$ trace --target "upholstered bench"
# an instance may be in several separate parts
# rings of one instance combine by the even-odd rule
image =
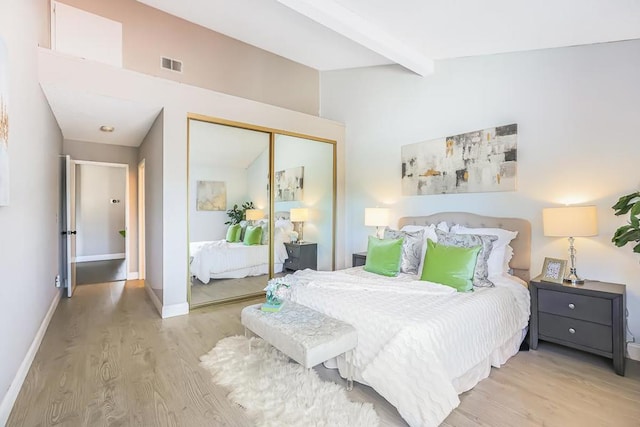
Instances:
[[[289,357],[308,369],[318,364],[345,353],[347,365],[347,390],[351,390],[353,386],[352,350],[357,346],[357,332],[352,325],[325,315],[317,311],[287,300],[279,312],[265,312],[260,309],[261,304],[252,305],[244,308],[241,313],[241,321],[244,327],[257,335]]]

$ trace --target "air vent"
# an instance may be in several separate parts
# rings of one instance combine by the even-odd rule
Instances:
[[[176,60],[169,58],[165,57],[161,57],[161,67],[164,69],[170,70],[175,72],[182,73],[182,61]]]

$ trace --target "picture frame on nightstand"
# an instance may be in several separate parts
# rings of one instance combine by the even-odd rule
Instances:
[[[540,279],[541,281],[562,284],[565,274],[567,264],[567,260],[547,257],[545,257],[541,274]]]

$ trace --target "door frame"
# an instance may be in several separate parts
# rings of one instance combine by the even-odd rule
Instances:
[[[125,169],[125,246],[125,262],[126,280],[128,280],[129,275],[130,251],[129,218],[130,212],[129,199],[130,195],[129,186],[129,165],[124,163],[115,163],[81,160],[74,160],[75,165],[86,165],[101,166],[122,168]],[[77,187],[74,190],[77,197]]]

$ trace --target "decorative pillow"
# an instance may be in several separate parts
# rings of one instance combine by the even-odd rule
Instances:
[[[472,290],[473,286],[472,280],[476,262],[481,246],[477,246],[469,248],[465,248],[454,246],[445,246],[434,242],[428,238],[427,243],[428,248],[426,253],[423,272],[421,276],[421,280],[438,283],[452,287],[461,292]]]
[[[262,233],[262,227],[258,226],[247,226],[244,237],[243,241],[244,245],[258,245],[261,243]]]
[[[424,230],[424,234],[423,238],[422,251],[420,258],[420,262],[417,274],[421,277],[423,269],[425,254],[426,254],[427,248],[426,240],[430,239],[435,242],[439,241],[438,240],[435,230],[437,229],[445,232],[449,232],[449,228],[446,222],[443,221],[438,224],[431,224],[427,226],[407,225],[402,227],[401,231],[407,231],[407,232],[420,230]]]
[[[438,243],[447,246],[453,246],[467,248],[481,246],[481,249],[477,257],[473,278],[473,285],[477,287],[492,287],[495,285],[488,278],[488,266],[487,261],[491,253],[493,246],[493,242],[499,240],[497,236],[465,234],[445,233],[439,230],[435,230],[438,237]]]
[[[384,239],[403,239],[401,262],[400,267],[400,271],[404,273],[417,274],[421,259],[422,253],[422,248],[424,244],[424,229],[410,232],[394,230],[387,227],[384,231]]]
[[[243,220],[239,222],[239,224],[241,227],[240,241],[244,241],[244,238],[247,226],[248,226],[248,222],[245,220]]]
[[[277,219],[275,222],[275,227],[280,227],[288,234],[292,231],[294,230],[294,226],[292,222],[290,220],[286,219]]]
[[[403,239],[386,240],[377,238],[373,236],[369,236],[366,262],[363,270],[373,273],[386,276],[395,276],[399,273],[402,251]]]
[[[517,232],[496,228],[471,228],[459,225],[452,226],[451,232],[461,234],[495,235],[499,238],[493,245],[493,249],[487,262],[489,271],[489,276],[497,275],[501,275],[506,272],[504,269],[504,265],[506,246],[517,236]]]
[[[240,242],[240,236],[242,231],[242,227],[238,224],[232,224],[234,225],[230,225],[227,231],[226,236],[226,241],[231,243]]]

